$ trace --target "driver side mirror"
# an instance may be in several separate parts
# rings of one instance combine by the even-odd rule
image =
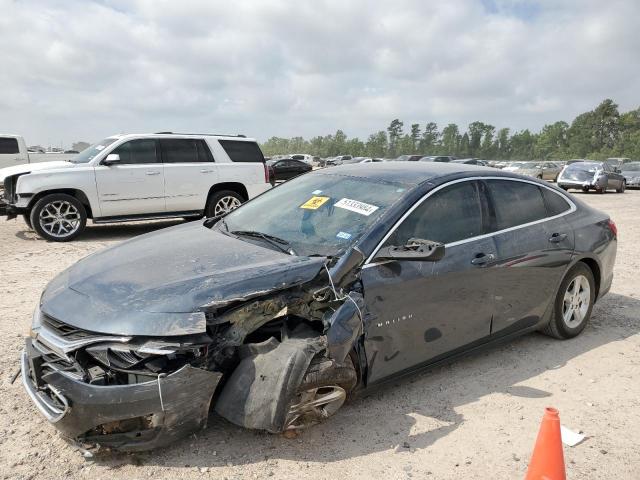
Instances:
[[[381,248],[374,259],[387,260],[427,261],[439,261],[445,256],[445,247],[442,243],[416,238],[412,238],[403,246],[389,246]]]
[[[101,163],[106,166],[110,166],[114,164],[117,164],[121,162],[119,155],[120,154],[113,154],[114,153],[107,155],[107,156]]]

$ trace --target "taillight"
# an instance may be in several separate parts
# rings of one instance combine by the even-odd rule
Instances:
[[[608,226],[611,231],[616,239],[617,237],[618,231],[615,222],[610,219],[608,221]]]

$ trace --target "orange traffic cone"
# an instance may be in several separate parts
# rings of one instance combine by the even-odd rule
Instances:
[[[556,408],[546,407],[534,449],[527,472],[526,480],[565,480],[566,478],[561,435],[559,413]]]

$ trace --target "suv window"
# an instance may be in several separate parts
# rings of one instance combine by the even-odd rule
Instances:
[[[209,162],[214,162],[213,158],[209,149],[203,139],[160,139],[160,144],[162,148],[164,163],[186,163]]]
[[[257,162],[264,163],[264,157],[257,143],[248,141],[224,140],[219,140],[219,142],[225,151],[233,162]]]
[[[4,138],[0,137],[0,154],[18,154],[19,152],[18,142],[16,138],[8,138],[4,137]]]
[[[556,193],[546,188],[541,188],[541,189],[546,206],[547,210],[549,216],[553,216],[558,215],[570,209],[571,207],[569,203],[558,193]]]
[[[496,226],[495,230],[501,230],[539,220],[547,216],[547,212],[541,191],[537,185],[518,181],[500,180],[488,180],[486,182],[492,199],[496,217]]]
[[[158,163],[156,143],[155,139],[138,139],[129,141],[115,148],[111,153],[118,154],[120,157],[120,164],[143,164]]]
[[[481,207],[476,181],[465,181],[445,188],[429,197],[407,217],[386,242],[387,245],[404,245],[412,238],[418,238],[441,242],[446,244],[483,234]]]

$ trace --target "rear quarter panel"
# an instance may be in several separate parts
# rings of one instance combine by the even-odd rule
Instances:
[[[598,288],[598,298],[602,297],[609,290],[613,277],[613,268],[615,263],[617,248],[617,240],[608,226],[609,215],[587,206],[581,202],[574,200],[578,205],[578,210],[567,219],[573,227],[575,243],[575,262],[585,259],[594,259],[600,271],[595,274],[600,277]]]

